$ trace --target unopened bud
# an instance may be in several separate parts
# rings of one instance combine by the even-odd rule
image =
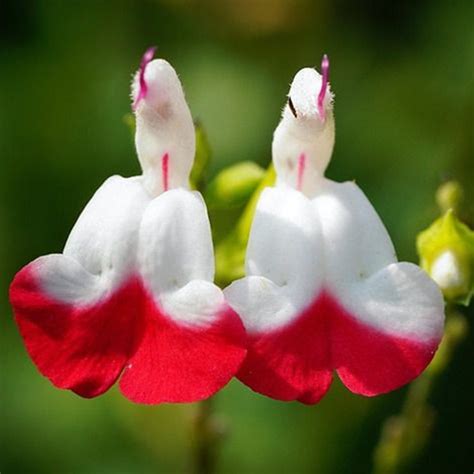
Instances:
[[[448,210],[442,217],[438,219],[427,229],[419,234],[417,240],[417,247],[422,266],[438,284],[447,300],[464,304],[468,304],[474,290],[474,232],[456,218],[452,210]]]
[[[439,187],[436,193],[436,200],[439,207],[442,213],[446,212],[450,209],[457,210],[463,198],[463,190],[461,186],[457,181],[452,180],[446,182]]]

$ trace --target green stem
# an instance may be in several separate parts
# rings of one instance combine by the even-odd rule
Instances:
[[[410,386],[403,405],[400,414],[386,420],[383,426],[380,439],[374,453],[374,474],[396,474],[401,472],[422,450],[429,438],[435,415],[433,408],[427,403],[435,382],[438,377],[448,366],[457,347],[467,333],[467,322],[464,316],[455,310],[453,306],[447,306],[447,319],[444,338],[435,357],[424,373],[415,380]]]
[[[197,411],[194,422],[194,474],[214,474],[216,470],[218,448],[222,437],[224,433],[223,428],[221,424],[214,414],[214,399],[212,397],[197,404]]]

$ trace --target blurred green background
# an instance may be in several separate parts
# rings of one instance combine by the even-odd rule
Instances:
[[[465,214],[472,217],[474,169],[473,159],[474,13],[472,0],[446,2],[442,0],[383,2],[340,0],[210,0],[116,1],[2,0],[0,7],[0,136],[1,388],[1,473],[115,473],[181,473],[190,470],[190,427],[195,406],[137,407],[121,397],[115,388],[104,396],[90,401],[53,388],[36,370],[27,356],[14,324],[7,298],[7,285],[20,267],[39,255],[60,251],[82,207],[108,175],[139,173],[131,137],[122,117],[130,110],[129,83],[146,46],[158,44],[158,56],[168,59],[180,74],[193,115],[203,122],[213,149],[210,177],[228,164],[251,159],[265,166],[269,163],[271,139],[292,77],[301,66],[318,66],[323,52],[331,58],[331,83],[336,95],[337,146],[327,175],[336,180],[356,179],[380,213],[393,238],[400,258],[416,261],[415,235],[437,216],[434,195],[437,185],[447,178],[461,179],[467,195]],[[279,473],[369,473],[382,422],[399,411],[406,388],[371,400],[353,395],[337,382],[321,403],[313,407],[273,401],[255,394],[235,380],[218,395],[216,403],[230,430],[219,457],[219,472],[228,474]],[[433,434],[427,447],[406,473],[460,473],[473,471],[472,433],[474,418],[473,362],[474,342],[472,335],[461,346],[430,397],[437,412]]]

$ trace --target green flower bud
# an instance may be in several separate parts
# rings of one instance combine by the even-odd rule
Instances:
[[[463,198],[463,190],[460,184],[456,181],[452,180],[446,182],[439,187],[436,193],[436,201],[442,213],[446,212],[450,209],[457,210]]]
[[[205,192],[205,199],[210,209],[217,209],[237,207],[246,203],[259,184],[265,174],[265,170],[253,162],[245,161],[229,167],[220,172],[208,185]]]
[[[417,238],[417,248],[421,261],[421,265],[438,284],[447,300],[467,305],[474,291],[474,232],[456,218],[452,210],[448,210],[443,216],[438,219],[427,229],[419,234]]]

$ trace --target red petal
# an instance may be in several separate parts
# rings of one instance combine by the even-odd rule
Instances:
[[[249,336],[248,354],[237,376],[244,383],[255,391],[279,400],[298,400],[304,403],[311,404],[317,403],[326,393],[332,383],[332,372],[330,368],[330,342],[325,318],[311,307],[305,311],[289,325],[268,333]]]
[[[32,263],[22,269],[16,276],[10,288],[10,298],[14,311],[16,320],[28,352],[41,373],[59,388],[72,390],[83,397],[95,397],[106,391],[116,380],[130,356],[134,352],[141,327],[136,322],[136,315],[140,313],[137,305],[141,300],[141,289],[137,279],[131,278],[118,289],[105,299],[91,306],[76,306],[57,301],[42,291]]]
[[[239,317],[227,306],[220,312],[216,321],[212,326],[204,328],[193,328],[177,324],[159,310],[155,304],[153,298],[148,296],[147,324],[145,334],[137,351],[126,368],[120,382],[121,391],[128,398],[136,403],[155,404],[166,402],[191,402],[208,398],[228,383],[237,371],[245,356],[245,332]]]
[[[439,341],[420,342],[386,334],[361,322],[338,304],[336,300],[324,292],[289,325],[268,333],[249,336],[248,355],[238,374],[238,378],[255,391],[279,400],[298,400],[304,403],[316,403],[321,399],[329,388],[332,378],[332,371],[336,370],[344,384],[353,392],[367,396],[371,396],[387,392],[406,384],[422,372],[433,357]]]
[[[372,327],[362,323],[339,305],[334,299],[326,295],[320,303],[325,309],[326,314],[332,319],[332,343],[333,365],[342,381],[348,389],[355,393],[367,396],[373,396],[391,391],[406,384],[418,376],[427,366],[435,354],[439,341],[422,342],[384,333]]]

